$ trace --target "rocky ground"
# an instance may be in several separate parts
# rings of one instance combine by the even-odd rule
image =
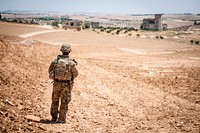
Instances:
[[[79,77],[75,80],[75,84],[72,94],[72,100],[69,105],[69,111],[67,115],[67,124],[55,124],[47,122],[50,118],[49,111],[51,100],[52,85],[47,72],[49,64],[59,52],[60,46],[47,44],[37,41],[29,39],[27,40],[16,36],[0,35],[0,54],[1,58],[0,71],[0,132],[85,132],[89,133],[100,132],[122,133],[129,132],[190,132],[199,133],[200,129],[200,50],[199,46],[185,45],[180,49],[176,49],[180,44],[176,46],[171,45],[170,51],[164,50],[152,51],[145,54],[137,54],[120,50],[120,46],[110,45],[74,45],[71,57],[76,59],[78,62]]]

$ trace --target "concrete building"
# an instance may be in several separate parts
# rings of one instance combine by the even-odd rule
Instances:
[[[155,14],[155,18],[153,19],[150,18],[144,19],[143,18],[142,29],[147,30],[166,30],[167,28],[167,24],[162,24],[162,14]]]
[[[100,22],[91,22],[91,28],[96,28],[100,27]]]
[[[140,29],[141,25],[141,22],[139,21],[119,21],[115,22],[111,21],[112,22],[101,22],[100,21],[99,26],[106,27],[113,27],[126,28],[124,27],[129,28]]]
[[[83,25],[83,21],[73,20],[75,21],[71,20],[67,20],[62,23],[62,27],[67,30],[68,29],[80,29],[81,30]]]
[[[156,14],[155,17],[155,29],[158,30],[162,30],[162,14]]]

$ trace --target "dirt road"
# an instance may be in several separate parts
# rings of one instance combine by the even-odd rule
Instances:
[[[69,111],[67,114],[67,124],[59,124],[35,123],[41,130],[34,127],[34,121],[32,125],[24,120],[19,131],[24,132],[29,131],[30,128],[37,132],[71,132],[104,133],[108,132],[113,133],[158,132],[190,132],[199,133],[200,129],[200,50],[199,46],[161,41],[134,39],[101,35],[96,35],[86,32],[71,32],[67,31],[64,35],[63,32],[50,33],[38,35],[28,39],[51,41],[57,43],[67,41],[72,42],[73,50],[71,54],[71,58],[75,58],[78,62],[79,77],[75,81],[75,85],[72,92],[72,100],[69,105]],[[7,95],[8,91],[18,93],[12,87],[24,89],[23,94],[26,99],[31,99],[32,103],[32,108],[37,107],[35,110],[23,110],[25,114],[30,114],[38,116],[42,119],[51,119],[49,112],[51,101],[51,95],[52,87],[51,80],[49,80],[47,70],[50,63],[59,52],[60,46],[54,46],[35,41],[33,45],[28,44],[16,45],[15,37],[9,37],[3,40],[3,43],[8,43],[7,52],[3,52],[13,56],[4,56],[1,68],[6,68],[10,71],[6,73],[5,69],[0,69],[3,75],[8,76],[7,80],[12,81],[12,77],[21,77],[15,82],[10,82],[4,84],[5,80],[1,80],[4,90],[3,94]],[[5,65],[6,60],[13,60],[13,64],[18,67],[10,65]],[[55,41],[60,39],[59,35],[68,37],[60,41]],[[69,35],[77,35],[79,39],[70,38]],[[23,38],[17,38],[17,42],[24,42]],[[11,92],[9,97],[16,98],[16,96]],[[51,40],[46,36],[52,36],[56,37]],[[26,80],[22,85],[17,82]],[[26,102],[22,105],[26,107],[27,100],[23,100]],[[20,109],[14,109],[15,111],[20,113]],[[20,71],[16,74],[12,71]],[[10,53],[8,49],[13,49]],[[26,95],[31,95],[27,98]],[[89,38],[92,36],[96,38]]]
[[[40,31],[28,33],[19,35],[19,37],[26,38],[38,35],[52,32],[58,32],[62,30],[46,30],[44,31]]]

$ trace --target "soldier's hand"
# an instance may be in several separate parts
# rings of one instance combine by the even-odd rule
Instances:
[[[75,64],[78,65],[78,62],[74,59],[71,60],[74,61]]]

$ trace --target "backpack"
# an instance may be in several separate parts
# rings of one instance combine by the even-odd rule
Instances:
[[[69,63],[70,59],[68,58],[63,58],[59,56],[58,56],[56,61],[54,65],[53,71],[53,75],[55,80],[65,81],[70,80],[71,76],[70,75],[70,67]]]

